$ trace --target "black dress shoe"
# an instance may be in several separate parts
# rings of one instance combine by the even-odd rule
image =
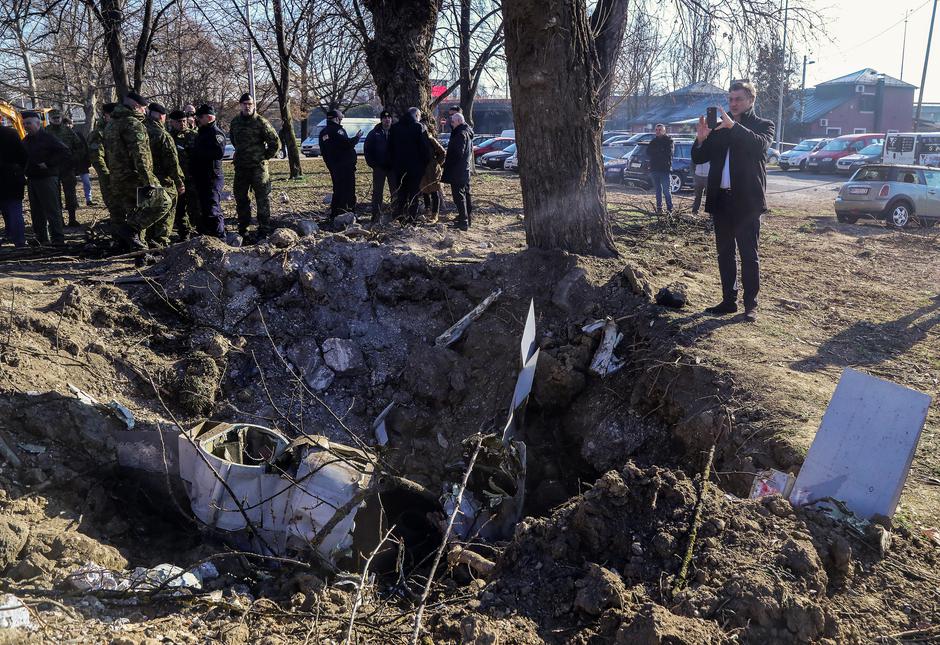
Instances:
[[[757,306],[756,305],[745,308],[744,319],[747,322],[753,323],[757,321]]]
[[[734,313],[737,311],[737,306],[735,302],[723,301],[717,305],[706,308],[705,313],[712,315],[722,315]]]

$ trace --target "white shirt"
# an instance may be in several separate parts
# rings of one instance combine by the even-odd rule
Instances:
[[[722,172],[720,186],[721,189],[731,189],[730,168],[730,149],[726,152],[726,156]]]
[[[709,173],[710,167],[710,162],[706,162],[701,164],[697,164],[695,167],[695,175],[699,177],[707,178]]]

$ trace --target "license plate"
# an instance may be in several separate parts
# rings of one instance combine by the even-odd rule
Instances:
[[[642,165],[642,163],[640,162],[632,162],[631,165],[632,168],[640,168]]]
[[[858,186],[851,186],[847,189],[849,194],[860,195],[868,194],[870,190],[870,187]]]
[[[816,161],[810,161],[809,164],[811,166],[817,166],[818,164],[818,162]]]

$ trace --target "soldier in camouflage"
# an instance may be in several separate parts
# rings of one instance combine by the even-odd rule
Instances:
[[[151,103],[148,108],[148,117],[145,124],[150,143],[154,174],[167,194],[170,202],[164,215],[146,230],[145,238],[150,248],[161,248],[167,246],[170,242],[178,195],[185,194],[183,174],[179,164],[175,142],[164,126],[166,115],[166,109],[158,103]]]
[[[91,132],[88,141],[90,161],[96,171],[100,190],[105,207],[109,209],[109,184],[110,176],[105,155],[103,136],[104,130],[108,123],[116,105],[115,103],[107,103],[102,106],[102,115]]]
[[[185,191],[177,201],[174,227],[181,241],[189,239],[196,224],[200,222],[198,194],[194,182],[190,161],[195,142],[197,131],[189,126],[189,120],[184,110],[174,110],[168,116],[167,122],[168,130],[175,143],[180,167],[183,172]]]
[[[140,235],[163,217],[169,208],[170,200],[154,174],[154,167],[149,138],[144,120],[147,101],[137,92],[129,92],[114,110],[111,119],[104,132],[105,152],[110,173],[110,184],[112,220],[112,235],[118,248],[135,250],[148,248]]]
[[[64,195],[64,203],[69,216],[67,226],[78,226],[76,215],[78,204],[76,196],[75,164],[79,162],[86,154],[84,142],[72,128],[62,122],[62,112],[57,109],[51,109],[48,114],[50,123],[45,129],[59,140],[69,149],[70,157],[59,166],[60,171],[59,178],[60,189]]]
[[[235,176],[233,189],[238,217],[239,232],[243,237],[247,234],[251,219],[251,204],[249,196],[249,189],[254,192],[257,205],[257,215],[259,232],[262,236],[270,232],[270,199],[271,183],[267,160],[275,157],[280,147],[280,141],[277,133],[268,120],[256,113],[253,98],[246,92],[240,99],[241,112],[231,122],[229,132],[231,142],[235,148],[234,163]]]

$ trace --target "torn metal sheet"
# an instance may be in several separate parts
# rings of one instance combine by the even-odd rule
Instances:
[[[110,401],[108,404],[103,404],[86,392],[67,382],[68,389],[84,404],[96,407],[103,411],[108,412],[123,422],[128,430],[133,430],[135,423],[134,415],[128,408],[115,400]]]
[[[394,401],[387,405],[385,409],[377,416],[372,425],[372,430],[375,437],[376,441],[379,446],[385,446],[388,442],[388,435],[385,420],[388,415],[395,405]]]
[[[179,438],[179,471],[185,485],[193,513],[205,524],[226,533],[231,541],[261,553],[281,556],[310,554],[313,550],[327,562],[334,563],[351,549],[356,516],[364,502],[354,503],[326,536],[319,535],[338,511],[369,487],[373,475],[372,458],[357,449],[333,443],[321,436],[304,437],[292,443],[278,431],[254,425],[203,422]]]
[[[605,321],[603,328],[603,337],[590,365],[590,371],[603,378],[621,369],[625,363],[623,359],[617,358],[614,354],[614,350],[623,338],[623,334],[619,332],[616,321],[608,317]]]
[[[795,505],[802,505],[826,498],[841,500],[857,516],[867,519],[877,514],[893,517],[926,419],[931,397],[921,392],[847,368],[841,377],[790,495],[790,501]]]
[[[502,293],[501,289],[497,289],[488,296],[478,305],[447,330],[435,339],[435,346],[448,347],[461,338],[463,334],[473,321],[480,317],[484,312]]]

